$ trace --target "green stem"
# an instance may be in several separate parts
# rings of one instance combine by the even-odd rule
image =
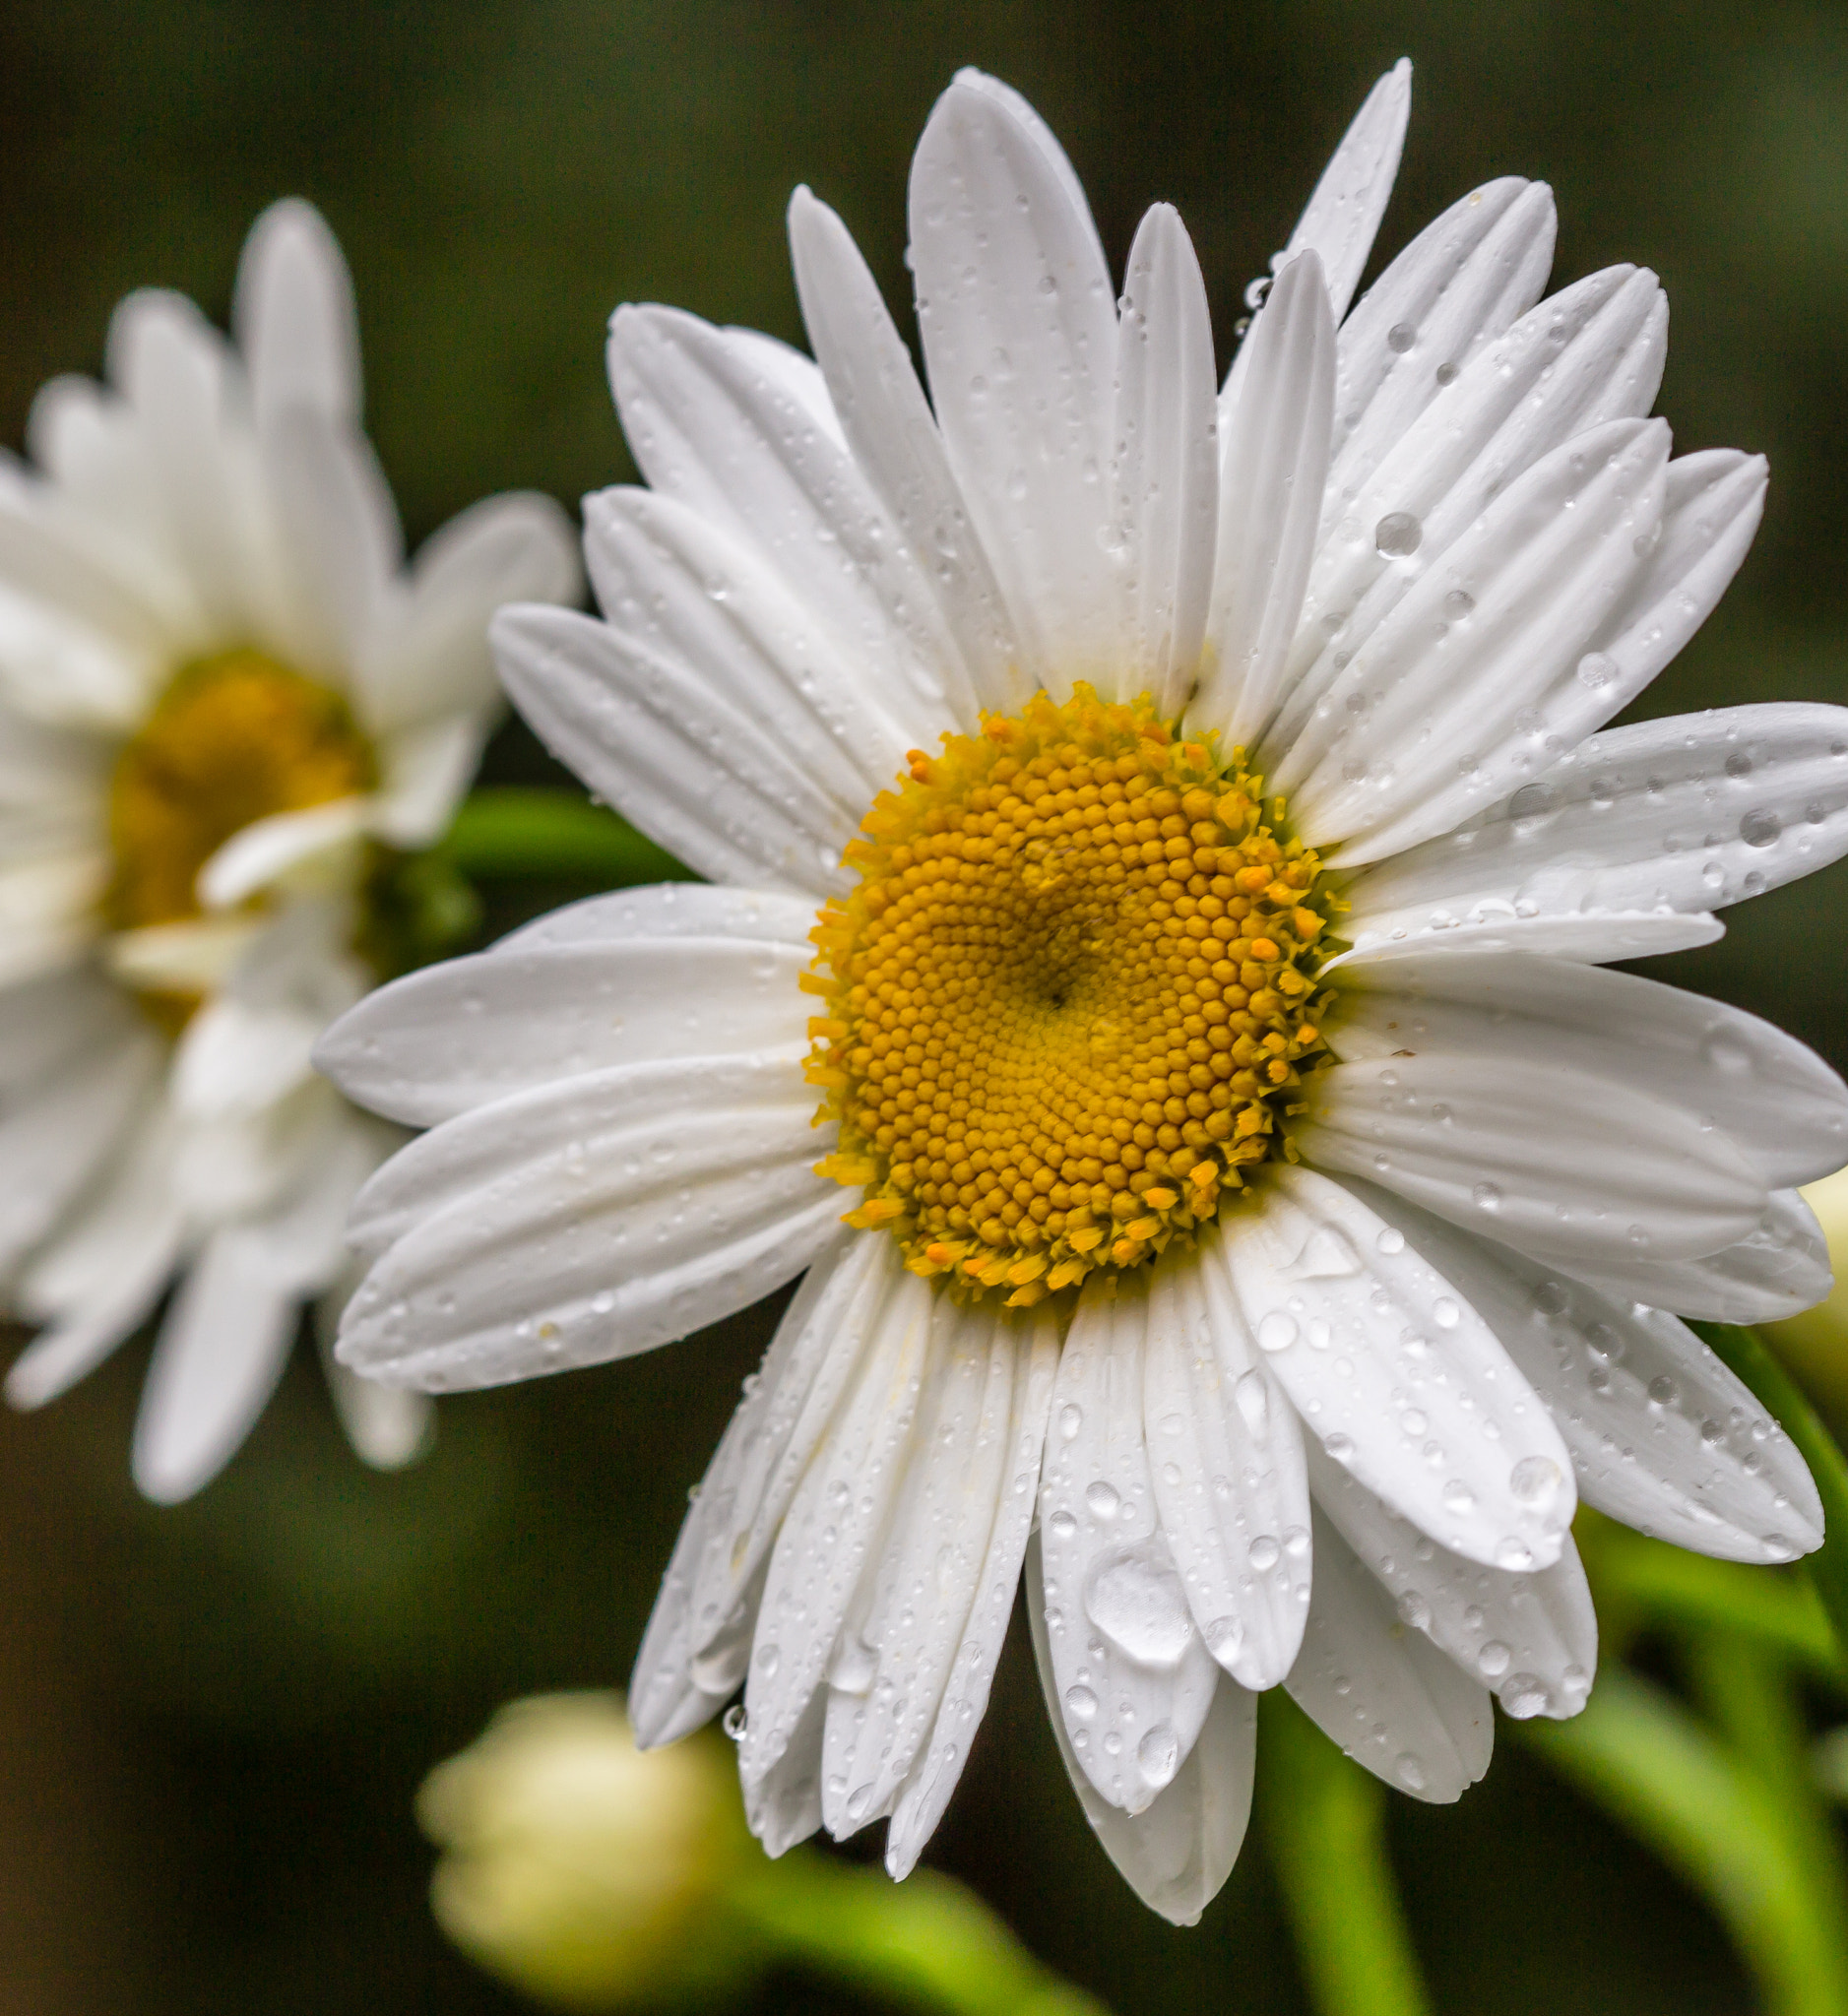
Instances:
[[[1282,1890],[1311,2000],[1321,2016],[1429,2016],[1430,2002],[1396,1894],[1384,1839],[1385,1787],[1342,1754],[1279,1688],[1260,1696],[1258,1807],[1265,1842]]]
[[[542,876],[589,880],[612,888],[653,881],[693,879],[689,870],[614,813],[567,790],[504,786],[476,789],[460,808],[442,848],[458,868],[473,878]]]
[[[1784,1428],[1806,1460],[1821,1500],[1825,1523],[1824,1544],[1804,1563],[1831,1619],[1841,1650],[1848,1654],[1848,1460],[1812,1405],[1763,1341],[1752,1331],[1727,1325],[1696,1323],[1691,1326],[1748,1386]]]
[[[1042,1966],[993,1913],[963,1885],[931,1870],[919,1870],[898,1886],[878,1871],[799,1849],[760,1868],[731,1892],[728,1900],[780,1956],[820,1974],[913,2008],[960,2016],[1106,2016],[1101,2004]]]
[[[1768,2016],[1848,2016],[1848,1951],[1843,1945],[1839,1904],[1821,1896],[1813,1876],[1807,1829],[1791,1825],[1781,1794],[1668,1694],[1621,1667],[1602,1673],[1586,1710],[1570,1722],[1513,1724],[1514,1732],[1638,1836],[1712,1902],[1757,1979]]]

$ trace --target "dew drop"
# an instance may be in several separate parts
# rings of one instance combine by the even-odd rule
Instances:
[[[1489,1181],[1476,1183],[1472,1190],[1472,1201],[1481,1210],[1492,1213],[1498,1211],[1502,1201],[1502,1192],[1498,1185]]]
[[[1526,1720],[1542,1714],[1548,1706],[1549,1696],[1545,1683],[1535,1674],[1527,1672],[1513,1674],[1503,1685],[1499,1697],[1504,1712],[1513,1719]]]
[[[1325,1436],[1323,1445],[1326,1454],[1332,1459],[1338,1462],[1346,1462],[1354,1453],[1355,1445],[1351,1437],[1343,1433],[1338,1432]]]
[[[1068,1541],[1076,1532],[1076,1519],[1069,1510],[1061,1509],[1053,1514],[1048,1522],[1050,1532],[1057,1541]]]
[[[1286,1310],[1274,1309],[1266,1314],[1257,1325],[1256,1340],[1261,1350],[1273,1354],[1288,1350],[1297,1340],[1300,1330],[1296,1320]]]
[[[1389,328],[1385,340],[1388,348],[1398,354],[1405,354],[1413,348],[1417,341],[1417,330],[1412,324],[1398,323]]]
[[[1074,1439],[1081,1429],[1083,1421],[1082,1409],[1075,1403],[1068,1402],[1061,1407],[1058,1418],[1058,1427],[1061,1438],[1067,1441]]]
[[[1532,1305],[1539,1314],[1550,1317],[1564,1313],[1569,1305],[1569,1293],[1559,1282],[1549,1280],[1538,1284],[1532,1292]]]
[[[1445,1510],[1455,1516],[1464,1516],[1474,1509],[1476,1502],[1474,1494],[1462,1480],[1453,1479],[1444,1484],[1441,1494],[1441,1501]]]
[[[1138,1743],[1136,1753],[1138,1767],[1146,1783],[1158,1789],[1167,1786],[1177,1774],[1180,1759],[1180,1745],[1178,1733],[1169,1723],[1159,1723],[1149,1729]]]
[[[1064,1704],[1067,1714],[1079,1721],[1087,1722],[1095,1717],[1099,1704],[1097,1695],[1090,1687],[1075,1683],[1064,1692]]]
[[[1205,1627],[1203,1634],[1206,1644],[1216,1661],[1225,1666],[1237,1657],[1242,1648],[1244,1636],[1244,1626],[1240,1618],[1228,1615],[1216,1618]]]
[[[1251,1542],[1248,1548],[1248,1557],[1253,1568],[1262,1573],[1267,1572],[1276,1565],[1281,1556],[1281,1545],[1276,1537],[1262,1534]]]
[[[1248,1431],[1256,1438],[1266,1434],[1269,1422],[1268,1391],[1265,1376],[1256,1370],[1249,1370],[1243,1374],[1235,1385],[1234,1396],[1241,1416]]]
[[[1758,809],[1747,813],[1741,820],[1739,830],[1741,839],[1750,847],[1760,849],[1773,845],[1781,836],[1782,822],[1776,813],[1767,809]]]
[[[741,1742],[747,1731],[747,1720],[746,1711],[741,1701],[731,1705],[724,1714],[721,1725],[724,1734],[734,1742]]]
[[[1120,1495],[1115,1486],[1105,1480],[1097,1480],[1088,1485],[1084,1494],[1087,1509],[1095,1519],[1106,1522],[1115,1519],[1120,1507]]]
[[[1659,1406],[1666,1407],[1673,1404],[1677,1396],[1677,1388],[1673,1379],[1665,1373],[1650,1380],[1647,1391],[1650,1401]]]
[[[1404,557],[1415,553],[1422,541],[1423,530],[1421,522],[1411,514],[1403,512],[1385,514],[1377,523],[1374,533],[1375,549],[1384,557]]]
[[[1534,1558],[1531,1548],[1515,1537],[1506,1537],[1498,1543],[1495,1552],[1495,1564],[1506,1572],[1514,1573],[1523,1572],[1533,1566]]]
[[[1094,1575],[1085,1597],[1085,1612],[1094,1626],[1131,1660],[1150,1668],[1171,1669],[1179,1664],[1194,1634],[1181,1585],[1171,1563],[1144,1548],[1116,1555],[1104,1563]]]
[[[1377,1233],[1374,1244],[1381,1254],[1389,1256],[1396,1255],[1404,1250],[1405,1240],[1403,1233],[1394,1227],[1385,1227]]]
[[[1510,1475],[1510,1488],[1517,1501],[1531,1508],[1541,1509],[1553,1503],[1563,1480],[1561,1472],[1555,1462],[1544,1456],[1534,1455],[1523,1459],[1515,1465]]]
[[[1604,653],[1592,652],[1580,659],[1577,668],[1577,676],[1580,683],[1590,690],[1599,691],[1610,685],[1618,672],[1614,660]]]
[[[1495,1679],[1506,1672],[1511,1663],[1511,1650],[1504,1642],[1492,1640],[1482,1646],[1477,1657],[1478,1668],[1486,1678]]]
[[[1422,1792],[1428,1783],[1427,1775],[1421,1760],[1411,1752],[1400,1753],[1395,1761],[1394,1770],[1399,1781],[1406,1789],[1415,1793]]]
[[[1461,1320],[1461,1311],[1457,1302],[1448,1296],[1438,1296],[1434,1303],[1432,1311],[1434,1320],[1440,1329],[1455,1329]]]

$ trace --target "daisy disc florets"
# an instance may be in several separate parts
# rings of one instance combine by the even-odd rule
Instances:
[[[1212,1219],[1250,1169],[1283,1147],[1304,1072],[1323,1056],[1312,975],[1330,899],[1317,885],[1318,867],[1236,751],[1222,761],[1207,741],[1178,736],[1149,699],[1107,705],[1083,684],[1063,707],[1042,693],[1017,717],[986,716],[980,736],[945,735],[940,755],[913,752],[909,778],[877,799],[847,855],[860,887],[824,912],[814,931],[818,971],[803,981],[825,1008],[811,1023],[810,1082],[828,1089],[822,1114],[839,1122],[840,1145],[820,1172],[866,1191],[848,1223],[894,1233],[913,1272],[1026,1307],[1098,1272],[1139,1266]]]

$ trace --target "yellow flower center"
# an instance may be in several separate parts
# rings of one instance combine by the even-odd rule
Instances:
[[[179,670],[116,762],[109,792],[108,818],[113,873],[104,901],[105,921],[117,932],[183,921],[202,914],[196,886],[201,869],[221,846],[253,822],[275,814],[302,810],[370,789],[377,779],[373,755],[343,697],[256,651],[240,650],[190,662]],[[145,996],[149,1011],[166,1027],[183,1023],[197,1000],[178,993]]]
[[[846,858],[861,878],[853,895],[824,909],[813,934],[820,956],[804,982],[828,1010],[810,1023],[809,1079],[827,1089],[823,1114],[840,1122],[839,1147],[818,1171],[867,1192],[848,1223],[893,1230],[913,1270],[972,1292],[1006,1290],[1009,1306],[1027,1306],[1102,1268],[1134,1268],[1211,1219],[1255,1164],[1282,1150],[1304,1070],[1324,1059],[1311,973],[1330,909],[1315,856],[1295,840],[1237,750],[1222,762],[1207,741],[1180,738],[1148,700],[1107,705],[1082,683],[1062,707],[1041,694],[1016,718],[986,717],[981,736],[945,735],[941,756],[913,752],[910,777],[875,801]]]

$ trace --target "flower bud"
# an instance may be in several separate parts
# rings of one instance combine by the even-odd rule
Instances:
[[[571,2010],[619,2009],[635,2001],[712,1997],[750,1966],[751,1942],[718,1904],[751,1844],[744,1829],[731,1754],[710,1736],[646,1753],[637,1750],[619,1694],[585,1691],[533,1697],[502,1708],[476,1743],[432,1772],[417,1795],[418,1822],[443,1852],[431,1885],[434,1913],[449,1937],[478,1963],[542,2001]]]
[[[1848,1167],[1802,1189],[1801,1196],[1815,1214],[1827,1241],[1830,1266],[1835,1278],[1831,1293],[1816,1306],[1784,1321],[1759,1326],[1766,1339],[1839,1431],[1848,1421]]]

